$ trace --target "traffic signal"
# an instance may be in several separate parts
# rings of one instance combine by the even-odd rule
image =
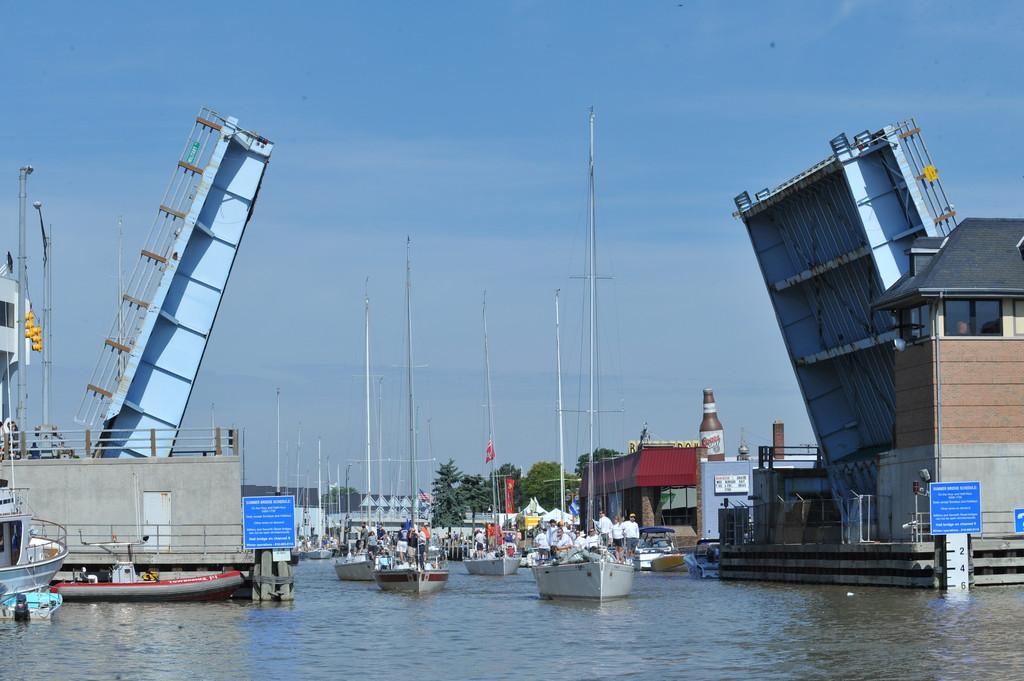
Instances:
[[[41,352],[42,348],[42,328],[35,324],[35,315],[30,309],[25,316],[25,337],[31,341],[31,347],[33,351]]]

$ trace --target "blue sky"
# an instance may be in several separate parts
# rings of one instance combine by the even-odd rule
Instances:
[[[4,23],[0,163],[0,221],[10,250],[16,249],[17,167],[33,163],[29,200],[41,199],[55,234],[55,412],[69,428],[114,311],[116,219],[124,215],[126,253],[140,247],[193,116],[202,104],[231,115],[277,144],[253,221],[246,235],[186,421],[207,424],[212,402],[219,421],[246,428],[249,482],[274,481],[274,387],[283,389],[283,422],[291,453],[300,420],[307,447],[299,469],[312,474],[309,442],[320,434],[333,469],[361,456],[362,289],[368,276],[373,308],[375,371],[384,375],[384,456],[405,457],[401,394],[404,240],[413,237],[417,361],[430,365],[416,374],[425,454],[428,418],[433,455],[482,472],[484,440],[480,296],[488,291],[498,458],[522,465],[557,455],[554,411],[553,290],[563,289],[566,408],[575,408],[580,360],[581,282],[586,210],[586,110],[596,107],[600,269],[615,278],[602,286],[602,404],[614,412],[603,419],[601,445],[622,449],[647,421],[658,438],[693,438],[700,420],[701,387],[714,386],[731,451],[744,428],[750,445],[765,444],[775,418],[786,421],[789,442],[810,442],[812,435],[745,232],[732,216],[734,194],[777,184],[827,155],[829,138],[916,116],[959,216],[1017,216],[1021,186],[1021,34],[1024,12],[1017,3],[889,2],[710,2],[675,0],[643,3],[320,3],[298,11],[270,3],[91,5],[0,2]],[[572,416],[566,422],[570,457],[585,444]]]

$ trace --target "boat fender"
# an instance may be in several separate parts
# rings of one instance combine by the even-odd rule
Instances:
[[[30,620],[30,612],[25,594],[18,594],[16,598],[16,602],[14,610],[14,620],[26,622]]]

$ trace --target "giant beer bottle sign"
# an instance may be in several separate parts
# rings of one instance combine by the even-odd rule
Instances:
[[[707,455],[724,454],[724,430],[716,430],[712,431],[700,431],[700,442],[701,446],[707,448]]]
[[[712,388],[704,388],[703,393],[703,419],[700,425],[699,434],[701,446],[707,448],[707,455],[723,455],[725,451],[724,444],[724,429],[718,417],[715,400]]]

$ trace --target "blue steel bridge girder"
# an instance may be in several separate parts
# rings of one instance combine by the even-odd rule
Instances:
[[[891,315],[871,310],[871,302],[908,270],[907,250],[915,237],[943,235],[955,226],[954,214],[944,194],[916,125],[910,120],[874,133],[860,133],[851,144],[844,134],[832,140],[833,154],[775,189],[758,192],[753,202],[746,192],[737,197],[737,215],[745,222],[811,422],[827,463],[833,463],[859,451],[888,444],[891,438],[894,396],[890,342],[896,336]]]
[[[143,253],[125,292],[110,338],[104,346],[77,420],[115,435],[113,451],[121,441],[120,455],[134,456],[150,455],[152,447],[138,447],[133,443],[149,441],[143,431],[180,427],[244,231],[250,218],[273,146],[267,139],[238,127],[238,119],[222,117],[203,109],[188,140]],[[174,441],[168,438],[157,447],[157,456],[170,456]]]

